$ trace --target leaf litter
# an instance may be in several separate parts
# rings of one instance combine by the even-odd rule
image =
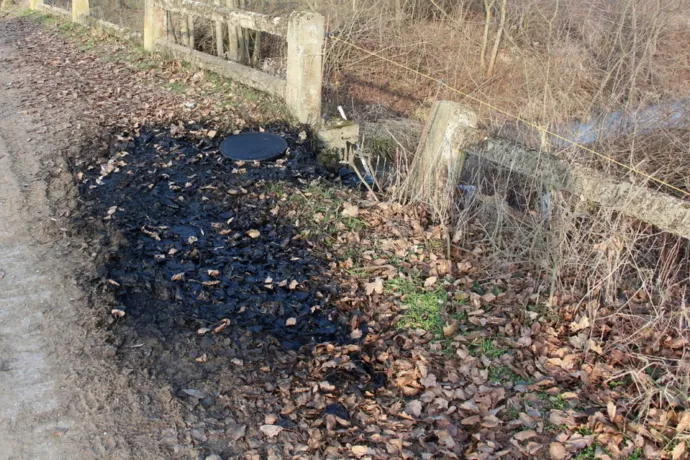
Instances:
[[[36,29],[27,41],[27,79],[41,101],[77,108],[103,131],[81,157],[69,159],[83,202],[72,221],[74,230],[86,236],[104,271],[96,286],[117,345],[124,368],[133,369],[132,385],[152,380],[168,385],[186,417],[169,449],[188,443],[204,455],[286,458],[683,458],[690,420],[686,401],[677,400],[673,409],[651,408],[645,420],[635,422],[634,401],[624,389],[652,375],[620,376],[615,365],[631,357],[605,347],[605,341],[589,334],[595,326],[566,294],[550,305],[540,294],[542,281],[510,263],[488,270],[480,229],[470,226],[462,241],[476,241],[461,249],[453,245],[449,261],[442,229],[420,219],[418,211],[338,188],[313,162],[313,154],[304,144],[301,130],[282,124],[269,125],[266,107],[234,97],[232,108],[202,74],[174,65],[134,69],[126,59],[106,63],[83,58],[72,43],[82,40]],[[291,143],[290,161],[266,165],[233,163],[218,156],[219,139],[250,126],[282,133]],[[188,85],[184,96],[159,91],[171,78]],[[104,39],[98,46],[112,55],[126,50],[129,45]],[[685,349],[676,336],[664,341],[670,350]],[[63,78],[67,66],[83,78]],[[46,78],[44,68],[54,69],[55,76]]]

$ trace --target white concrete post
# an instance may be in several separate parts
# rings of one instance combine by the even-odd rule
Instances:
[[[453,201],[466,156],[464,149],[476,141],[481,134],[477,129],[478,118],[475,113],[454,102],[438,101],[433,107],[425,128],[415,157],[410,169],[409,180],[405,192],[410,202],[418,202],[433,206],[433,211],[440,217],[446,216]]]
[[[148,51],[154,50],[156,41],[165,38],[167,34],[167,29],[166,12],[160,6],[156,5],[155,0],[145,0],[145,11],[144,34],[144,48]]]
[[[219,21],[215,21],[215,30],[216,52],[217,56],[222,58],[224,55],[224,37],[223,22]],[[221,5],[220,0],[214,0],[214,5]]]
[[[84,21],[83,17],[88,17],[90,13],[89,0],[72,0],[72,22],[83,23]]]
[[[323,68],[323,52],[325,37],[325,20],[323,16],[317,13],[309,12],[293,12],[289,17],[287,38],[288,50],[286,102],[288,107],[301,123],[307,123],[315,126],[321,123],[321,107]]]
[[[42,0],[29,0],[29,6],[31,10],[36,10],[40,8],[44,3],[44,1]],[[9,5],[9,2],[7,2],[7,5]],[[6,2],[3,2],[3,6],[5,3]]]

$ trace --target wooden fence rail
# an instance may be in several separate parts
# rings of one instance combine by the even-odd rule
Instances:
[[[325,37],[325,20],[321,14],[310,12],[293,12],[288,18],[274,17],[221,5],[219,0],[212,4],[203,3],[193,0],[145,0],[145,15],[143,37],[144,48],[150,51],[160,49],[201,68],[211,70],[219,74],[238,81],[245,85],[273,95],[285,100],[287,107],[299,122],[317,127],[321,125],[321,106],[323,78],[323,52]],[[230,60],[224,59],[226,55],[231,59],[237,59],[239,44],[238,32],[241,28],[254,30],[287,38],[287,79],[282,79]],[[72,21],[106,30],[120,37],[139,38],[137,32],[90,16],[89,0],[72,0]],[[194,49],[193,17],[203,18],[215,22],[217,34],[216,41],[216,57]],[[188,39],[184,41],[184,47],[173,42],[169,25],[170,13],[182,15],[185,20]],[[70,14],[57,8],[45,5],[42,0],[30,0],[30,8],[53,14]],[[221,32],[224,23],[228,26],[228,50],[224,50],[224,42]],[[236,6],[235,0],[227,0],[227,5]]]

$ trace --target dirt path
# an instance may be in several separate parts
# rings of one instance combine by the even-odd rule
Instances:
[[[2,458],[77,458],[70,443],[63,442],[59,436],[74,427],[75,420],[60,411],[66,395],[59,387],[60,370],[50,358],[52,327],[45,326],[63,320],[70,303],[62,291],[54,274],[55,262],[38,253],[22,209],[30,200],[29,196],[31,186],[17,169],[16,156],[9,151],[4,140],[0,138],[0,270],[0,349],[2,377],[0,381],[0,423],[3,428],[0,432],[0,443],[3,447]],[[0,96],[0,104],[5,108],[6,97]],[[3,115],[3,129],[6,120]]]
[[[158,455],[135,437],[128,439],[124,423],[136,427],[138,399],[128,392],[128,385],[107,359],[109,352],[101,338],[91,332],[88,299],[76,285],[75,272],[85,258],[60,229],[60,216],[53,216],[50,203],[70,191],[60,176],[65,172],[58,153],[76,138],[67,131],[74,119],[71,113],[35,100],[30,90],[19,84],[24,75],[13,66],[17,58],[16,40],[21,31],[18,23],[0,20],[0,447],[0,459],[59,459],[130,458],[132,441],[137,442],[150,459]]]

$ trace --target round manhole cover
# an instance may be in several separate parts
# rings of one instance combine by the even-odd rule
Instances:
[[[234,135],[223,140],[220,146],[220,151],[224,156],[234,160],[247,161],[254,161],[269,160],[277,158],[284,154],[287,149],[287,142],[281,136],[273,134],[252,132]]]

